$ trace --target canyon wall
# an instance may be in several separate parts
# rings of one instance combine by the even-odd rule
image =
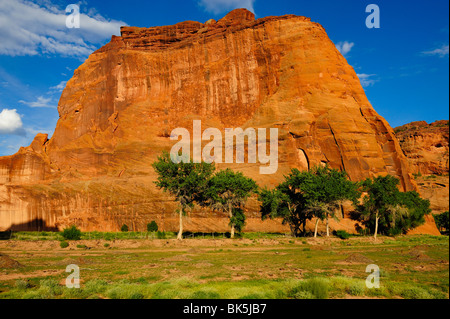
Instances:
[[[410,164],[411,170],[414,174],[420,195],[429,200],[434,214],[442,213],[449,210],[449,120],[441,120],[428,124],[426,121],[414,122],[395,128],[395,131],[401,146]]]
[[[294,167],[304,170],[316,165],[326,165],[347,171],[352,181],[389,173],[400,178],[402,191],[417,189],[408,163],[392,128],[371,106],[355,72],[328,37],[323,27],[308,18],[290,15],[257,19],[247,10],[238,8],[219,21],[210,20],[205,23],[189,21],[170,26],[146,28],[122,27],[120,38],[113,35],[111,42],[95,52],[76,70],[63,91],[58,107],[60,117],[51,140],[44,135],[38,135],[30,146],[11,156],[0,158],[0,229],[61,228],[74,223],[84,230],[117,230],[125,223],[133,230],[144,230],[147,223],[155,219],[164,230],[178,230],[174,200],[155,187],[156,176],[151,165],[163,150],[169,150],[176,143],[170,139],[172,130],[179,127],[186,128],[192,133],[193,120],[202,120],[202,130],[212,126],[223,131],[227,128],[279,128],[279,168],[275,175],[260,175],[259,164],[218,164],[219,169],[229,167],[255,179],[261,185],[274,186]],[[186,231],[227,231],[229,223],[225,215],[195,209],[187,218]],[[248,224],[245,231],[288,231],[280,221],[261,222],[256,201],[252,200],[247,207]]]

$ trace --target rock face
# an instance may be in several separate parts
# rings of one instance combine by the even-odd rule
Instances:
[[[429,124],[423,121],[410,123],[395,129],[396,134],[400,142],[401,147],[408,159],[413,173],[424,175],[435,174],[440,175],[449,173],[449,120],[444,121],[439,121]]]
[[[448,211],[449,211],[449,179],[448,175],[440,176],[429,175],[417,177],[416,181],[418,185],[418,189],[421,196],[423,198],[430,200],[431,205],[430,207],[433,211],[434,214],[442,213]]]
[[[29,229],[59,227],[76,224],[85,230],[118,230],[123,223],[135,230],[144,230],[148,222],[155,220],[162,230],[178,230],[173,200],[154,186],[156,177],[151,165],[163,150],[169,150],[176,142],[169,139],[172,129],[180,127],[192,130],[193,120],[202,120],[202,130],[212,126],[223,131],[227,128],[279,128],[279,170],[275,175],[259,175],[259,164],[222,164],[219,168],[232,167],[253,178],[261,185],[274,186],[293,167],[305,170],[315,165],[325,165],[346,170],[353,181],[388,173],[399,177],[403,191],[416,188],[407,161],[392,128],[371,106],[355,72],[328,37],[323,27],[307,18],[293,15],[257,19],[248,10],[238,9],[218,21],[210,20],[205,24],[189,21],[170,26],[147,28],[123,27],[120,37],[113,36],[111,42],[92,54],[75,72],[62,94],[58,108],[60,118],[53,136],[49,141],[45,135],[38,135],[30,147],[21,149],[16,155],[0,158],[0,229]],[[186,231],[227,231],[227,216],[197,209],[187,217]],[[278,221],[261,223],[256,202],[252,201],[247,208],[248,220],[247,231],[273,231],[288,230]]]
[[[449,120],[443,120],[428,124],[423,121],[410,123],[395,129],[402,148],[409,161],[412,171],[415,175],[419,193],[424,198],[430,200],[432,210],[435,215],[449,210],[449,180],[448,176],[449,172]]]

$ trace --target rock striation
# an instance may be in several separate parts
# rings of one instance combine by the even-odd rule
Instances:
[[[395,128],[395,131],[403,151],[407,157],[413,173],[417,174],[426,175],[435,174],[440,175],[449,173],[449,120],[442,120],[429,124],[424,121],[414,122]]]
[[[323,27],[305,17],[291,15],[256,19],[252,13],[244,9],[237,9],[218,21],[210,20],[205,23],[189,21],[170,26],[146,28],[122,27],[120,37],[114,36],[109,43],[95,52],[76,70],[63,91],[58,107],[60,117],[51,140],[39,134],[30,146],[11,156],[0,158],[0,229],[30,229],[67,226],[74,223],[86,230],[118,230],[123,223],[135,230],[144,230],[147,223],[154,219],[162,229],[177,230],[174,201],[152,184],[156,177],[151,165],[163,150],[169,150],[175,142],[170,140],[171,130],[180,127],[191,129],[193,120],[202,120],[203,129],[213,127],[223,131],[227,128],[279,128],[279,169],[276,175],[259,175],[259,164],[222,164],[219,168],[232,167],[253,178],[261,185],[274,186],[293,166],[304,170],[316,165],[327,165],[347,171],[353,181],[388,173],[399,177],[403,191],[417,189],[407,160],[392,128],[371,106],[355,72],[328,37]],[[188,216],[185,229],[193,231],[224,231],[228,229],[226,216],[197,209]],[[256,204],[254,200],[247,208],[249,231],[274,231],[287,230],[279,221],[261,223]]]
[[[449,172],[449,120],[442,120],[429,124],[425,121],[413,122],[394,129],[400,142],[401,147],[408,159],[411,169],[414,174],[420,195],[430,201],[433,214],[438,214],[449,210],[449,180],[448,176]]]

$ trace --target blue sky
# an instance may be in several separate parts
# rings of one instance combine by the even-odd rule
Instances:
[[[317,0],[313,1],[295,0],[266,1],[262,0],[173,0],[161,1],[129,0],[84,0],[80,1],[44,0],[27,1],[23,0],[0,0],[0,156],[13,154],[22,146],[28,146],[37,132],[53,134],[58,117],[57,104],[66,81],[70,79],[74,71],[90,53],[108,42],[113,34],[119,35],[121,25],[145,27],[173,24],[188,20],[204,22],[211,18],[219,19],[232,9],[245,7],[254,12],[258,18],[273,15],[295,14],[309,17],[324,26],[332,41],[336,44],[359,75],[369,99],[376,110],[394,127],[413,121],[424,120],[428,122],[449,118],[449,2],[445,0],[420,1],[390,0]],[[69,29],[65,27],[66,18],[65,7],[70,4],[78,4],[81,12],[81,29]],[[367,15],[366,6],[373,3],[380,7],[381,25],[380,29],[368,29],[365,23]]]

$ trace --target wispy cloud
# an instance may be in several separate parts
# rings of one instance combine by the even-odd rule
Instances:
[[[432,56],[438,56],[442,58],[449,56],[449,45],[447,44],[432,50],[422,52],[423,55]]]
[[[372,78],[377,75],[373,74],[357,74],[361,82],[361,85],[364,87],[368,87],[374,85],[377,81],[377,80]]]
[[[346,55],[351,51],[355,44],[353,42],[343,41],[345,42],[340,42],[336,44],[336,47],[341,54],[345,56]]]
[[[48,54],[55,54],[80,58],[86,57],[96,49],[97,45],[109,38],[114,34],[119,35],[121,26],[126,24],[122,21],[108,20],[91,10],[86,14],[80,14],[80,29],[70,29],[66,27],[66,17],[65,8],[60,8],[49,0],[39,1],[40,5],[26,0],[1,0],[0,5],[0,55],[18,56]]]
[[[57,106],[52,103],[52,98],[50,97],[46,98],[42,96],[39,96],[36,101],[29,102],[29,101],[20,100],[19,103],[25,104],[26,105],[32,108],[54,108]]]
[[[51,87],[50,88],[50,92],[56,92],[54,93],[62,92],[65,87],[67,83],[67,81],[61,81],[58,85]]]
[[[26,134],[23,125],[21,117],[18,113],[16,109],[3,109],[0,113],[0,135],[8,134],[13,135],[25,136]]]
[[[254,7],[255,0],[199,0],[199,5],[204,8],[205,11],[215,14],[215,15],[230,11],[239,8],[245,8],[254,13],[255,12]]]

